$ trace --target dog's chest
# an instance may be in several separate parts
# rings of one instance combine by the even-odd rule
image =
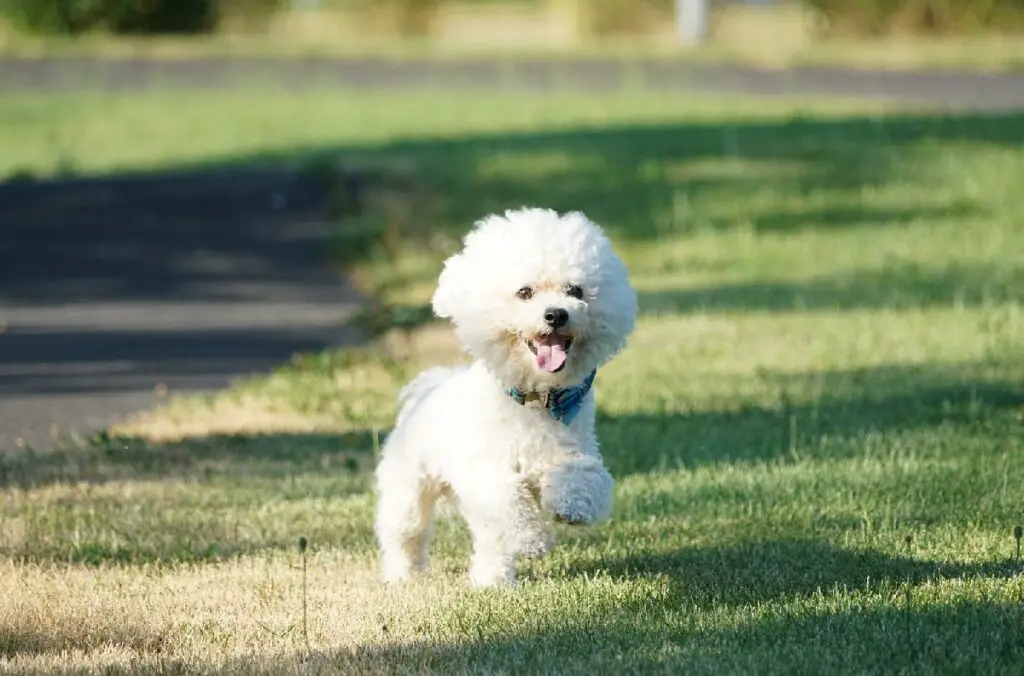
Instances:
[[[570,454],[579,447],[580,441],[574,431],[568,426],[551,418],[546,411],[539,407],[524,406],[506,421],[510,454],[510,459],[517,471],[527,473],[534,471],[542,471],[550,465],[553,459]]]

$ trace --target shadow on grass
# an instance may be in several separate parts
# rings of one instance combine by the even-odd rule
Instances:
[[[871,433],[905,432],[948,425],[970,430],[1019,407],[1024,401],[1024,388],[1008,380],[1010,365],[964,364],[948,367],[887,366],[860,370],[794,374],[763,373],[758,377],[773,404],[760,406],[748,405],[739,408],[644,415],[598,416],[598,432],[606,460],[616,476],[722,463],[787,461],[798,459],[835,459],[864,453],[864,438]]]
[[[634,604],[609,606],[595,613],[563,619],[560,624],[524,632],[508,626],[484,636],[441,644],[426,641],[385,648],[366,648],[353,655],[346,653],[318,653],[311,664],[385,673],[402,673],[409,668],[436,673],[501,670],[556,674],[619,673],[774,673],[933,673],[938,672],[1001,673],[1014,670],[1024,656],[1024,615],[1017,604],[966,600],[943,606],[873,609],[848,608],[810,613],[782,610],[716,629],[678,606]]]
[[[480,673],[591,674],[595,673],[782,674],[805,673],[855,674],[874,673],[1015,673],[1024,655],[1024,612],[1018,604],[964,598],[943,604],[873,607],[838,602],[834,608],[755,610],[739,620],[704,617],[693,609],[666,602],[591,603],[568,616],[540,618],[520,625],[507,620],[473,623],[462,638],[430,639],[353,648],[299,650],[287,656],[251,656],[229,659],[217,669],[222,673],[337,673],[341,674]],[[169,655],[158,660],[163,671],[190,673],[201,666]],[[155,659],[153,652],[140,657]]]
[[[931,198],[883,208],[863,204],[863,188],[896,184],[927,186],[931,180],[924,163],[913,165],[914,158],[927,158],[927,146],[936,143],[971,143],[1013,148],[1024,135],[1024,114],[946,116],[922,114],[895,114],[871,117],[799,118],[766,122],[753,120],[614,127],[436,140],[395,142],[379,150],[419,158],[429,172],[434,188],[451,201],[434,227],[447,227],[457,235],[484,212],[533,202],[564,210],[584,209],[620,239],[651,240],[664,235],[664,214],[682,199],[689,210],[689,218],[670,227],[683,230],[695,227],[731,227],[736,222],[703,216],[710,203],[758,204],[757,195],[804,196],[813,191],[827,191],[835,206],[795,212],[762,202],[741,215],[756,229],[793,232],[813,228],[882,227],[923,219],[952,219],[985,215],[987,206],[934,193]]]
[[[373,546],[370,524],[370,472],[374,463],[370,431],[347,434],[285,434],[212,436],[160,444],[124,437],[97,440],[88,446],[43,453],[25,452],[0,456],[0,487],[5,497],[5,523],[0,524],[0,556],[23,562],[76,562],[90,565],[211,562],[263,551],[293,549],[302,535],[317,547],[341,547],[350,552],[369,552]]]
[[[117,481],[212,481],[220,479],[287,482],[289,478],[306,473],[353,473],[370,471],[373,461],[373,431],[366,430],[348,433],[284,433],[217,435],[188,438],[180,441],[157,443],[135,437],[98,435],[90,441],[45,452],[22,451],[0,455],[0,488],[38,489],[55,483],[99,485]]]
[[[559,600],[559,612],[543,605],[535,616],[518,614],[524,601],[486,595],[434,610],[412,632],[421,639],[334,651],[315,648],[334,640],[320,631],[315,610],[310,617],[314,650],[291,656],[233,658],[219,667],[222,673],[394,673],[423,672],[438,673],[510,671],[536,673],[652,672],[671,668],[688,672],[856,673],[959,671],[1003,673],[1024,657],[1024,611],[1019,604],[1000,600],[984,601],[955,583],[937,598],[934,584],[946,580],[1009,579],[1021,575],[1021,565],[1009,561],[967,564],[921,560],[913,557],[837,548],[818,540],[752,542],[742,547],[697,549],[664,554],[639,552],[586,567],[574,564],[567,572],[571,576],[610,575],[635,590],[612,600],[600,588],[567,590],[592,596],[571,607]],[[106,629],[97,631],[81,626],[52,627],[45,631],[0,625],[0,656],[57,654],[72,648],[95,652],[113,646],[134,648],[142,661],[159,655],[164,669],[177,663],[174,654],[160,655],[165,637],[148,630]],[[648,593],[634,583],[645,576],[668,581],[662,593]],[[181,662],[182,671],[193,671],[197,665]],[[388,608],[377,615],[386,624]],[[429,637],[440,626],[442,638]]]
[[[1024,400],[1024,386],[1012,384],[1016,366],[996,362],[947,365],[892,365],[846,371],[795,373],[759,372],[747,385],[757,387],[771,403],[718,410],[697,408],[691,412],[641,415],[609,415],[599,411],[597,425],[606,461],[616,476],[731,462],[770,462],[775,460],[846,457],[858,453],[863,436],[873,433],[903,432],[952,424],[966,429],[1018,408]],[[150,442],[138,437],[98,435],[87,441],[44,452],[23,451],[0,454],[0,487],[37,488],[54,483],[105,483],[113,481],[203,480],[230,477],[272,481],[303,473],[364,472],[373,467],[374,431],[360,430],[344,433],[276,433],[199,436],[171,442]],[[387,437],[383,430],[377,443]]]
[[[854,603],[828,610],[806,611],[784,609],[714,626],[714,620],[702,620],[689,609],[663,604],[608,604],[553,621],[545,618],[520,627],[507,622],[477,628],[460,639],[416,641],[358,648],[297,650],[292,655],[256,655],[217,661],[216,671],[227,674],[278,673],[352,674],[459,673],[525,673],[548,674],[635,673],[780,674],[807,673],[1015,673],[1024,655],[1024,612],[1018,604],[964,599],[941,605],[898,607],[860,607]],[[158,664],[163,672],[188,673],[215,668],[195,658],[186,660],[161,652],[159,637],[125,641],[119,636],[98,636],[88,641],[69,640],[57,635],[42,637],[16,629],[0,630],[0,655],[57,655],[69,647],[90,650],[129,645],[139,650],[137,667],[107,673],[146,673]],[[54,665],[47,673],[80,673]]]
[[[818,540],[754,541],[742,546],[701,548],[667,553],[638,552],[588,565],[574,564],[555,575],[586,580],[563,593],[589,595],[576,606],[559,598],[556,612],[543,603],[535,616],[519,614],[525,601],[500,597],[469,598],[434,610],[411,630],[419,639],[334,651],[315,648],[335,641],[320,631],[316,609],[310,616],[314,649],[291,657],[259,656],[231,660],[220,673],[289,673],[292,667],[307,673],[407,673],[411,669],[435,673],[491,673],[498,669],[534,673],[598,673],[611,670],[643,673],[671,668],[694,672],[855,673],[962,671],[1006,674],[1024,655],[1024,609],[1016,602],[981,599],[967,587],[976,581],[1018,579],[1024,569],[1016,562],[961,563],[839,548]],[[159,655],[164,668],[176,664],[174,654],[160,655],[163,642],[175,637],[141,629],[65,625],[36,630],[0,624],[0,656],[54,655],[73,648],[89,652],[115,647],[136,649],[142,661]],[[590,590],[588,581],[607,575],[634,589],[610,600],[603,585]],[[658,593],[636,582],[649,577],[666,583]],[[938,582],[957,580],[937,595]],[[389,608],[376,613],[387,624]]]
[[[952,265],[935,268],[914,264],[895,264],[885,268],[857,271],[812,279],[805,282],[762,282],[736,283],[654,291],[640,291],[638,297],[641,313],[659,315],[758,312],[836,311],[865,309],[954,308],[969,308],[1008,302],[1024,296],[1024,269],[1012,267]],[[384,307],[366,311],[360,321],[371,332],[392,328],[410,330],[437,322],[429,304],[392,304]]]
[[[932,561],[871,550],[843,549],[820,540],[754,540],[732,547],[694,547],[665,552],[634,552],[622,557],[609,556],[591,564],[570,563],[566,574],[578,576],[609,575],[619,580],[650,576],[668,579],[673,603],[704,608],[763,604],[819,594],[888,590],[894,591],[904,584],[915,586],[947,579],[976,578],[1008,578],[1024,573],[1024,566],[1011,559],[981,563],[965,563]]]
[[[904,264],[876,270],[864,270],[797,283],[758,282],[640,293],[641,310],[658,313],[672,313],[813,310],[888,309],[941,307],[973,307],[1016,299],[1024,293],[1024,271],[1018,269],[999,269],[992,266],[949,265],[936,269],[910,264]]]
[[[162,649],[165,638],[151,628],[125,625],[116,629],[107,626],[100,630],[83,622],[76,623],[64,620],[63,626],[33,629],[0,621],[0,658],[16,658],[20,656],[53,655],[75,651],[89,652],[116,649],[129,649],[139,654],[159,653]],[[50,673],[60,673],[59,668]]]
[[[989,213],[983,207],[960,201],[916,207],[890,208],[873,208],[858,204],[853,204],[843,207],[800,210],[782,210],[758,212],[750,218],[749,227],[756,231],[763,232],[792,231],[806,229],[835,229],[855,227],[876,227],[881,228],[921,221],[937,222],[983,216]],[[732,226],[735,222],[718,220],[711,223],[717,228],[722,229]]]

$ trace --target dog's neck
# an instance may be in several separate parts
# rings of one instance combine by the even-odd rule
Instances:
[[[524,406],[531,402],[537,401],[556,420],[569,425],[579,412],[582,407],[583,400],[592,387],[596,374],[596,370],[589,373],[583,381],[573,387],[561,389],[554,389],[544,392],[531,391],[527,392],[515,387],[506,389],[506,394],[515,402]]]

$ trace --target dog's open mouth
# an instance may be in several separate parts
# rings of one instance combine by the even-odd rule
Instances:
[[[539,368],[550,373],[556,373],[562,370],[567,362],[567,356],[573,342],[573,336],[557,333],[538,335],[526,340],[527,345],[536,358],[536,363]]]

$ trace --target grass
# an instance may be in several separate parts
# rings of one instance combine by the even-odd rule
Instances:
[[[759,673],[1012,673],[1024,657],[1024,578],[1011,532],[1020,522],[1024,319],[1020,268],[1024,115],[938,116],[860,104],[690,100],[637,93],[601,97],[387,98],[321,94],[282,100],[255,93],[200,96],[172,117],[165,94],[111,100],[5,98],[0,154],[9,172],[59,173],[59,155],[85,173],[224,163],[242,154],[276,162],[354,154],[373,162],[399,158],[418,167],[427,206],[393,217],[376,202],[349,220],[335,244],[392,328],[368,345],[298,358],[275,373],[207,398],[180,400],[53,453],[14,452],[1,456],[0,597],[0,669],[14,673]],[[599,434],[617,485],[614,518],[598,528],[562,532],[562,545],[547,558],[525,564],[519,590],[483,592],[465,589],[468,536],[456,519],[441,523],[433,574],[403,589],[387,589],[375,582],[369,480],[375,449],[392,421],[394,392],[418,367],[462,358],[446,327],[427,322],[424,310],[441,259],[475,215],[524,201],[585,210],[608,227],[640,293],[642,316],[632,346],[598,376]],[[308,623],[304,628],[300,537],[308,538]]]
[[[634,97],[630,92],[601,99],[601,106],[589,105],[596,99],[575,95],[529,96],[495,93],[479,100],[441,94],[349,93],[322,89],[304,95],[281,96],[278,89],[256,83],[251,88],[203,94],[188,93],[186,106],[181,106],[183,94],[173,91],[157,91],[143,95],[78,94],[59,96],[27,93],[0,98],[0,178],[36,177],[158,171],[179,168],[216,167],[258,162],[299,167],[329,163],[339,157],[350,162],[376,162],[383,144],[399,145],[403,139],[436,138],[462,138],[476,134],[528,133],[539,128],[591,128],[628,121],[635,124],[672,122],[680,108],[687,117],[723,116],[741,120],[746,113],[732,109],[730,97],[694,99],[691,95],[678,93],[662,97],[660,106],[652,95]],[[838,113],[851,108],[848,102],[806,102],[798,108],[812,112]],[[765,102],[758,108],[778,114],[793,112],[793,102]],[[429,152],[415,158],[420,164],[445,165],[447,157]],[[408,106],[431,111],[424,117],[409,114]],[[404,158],[411,153],[389,151],[382,156]],[[164,113],[170,106],[180,106],[173,116]]]

